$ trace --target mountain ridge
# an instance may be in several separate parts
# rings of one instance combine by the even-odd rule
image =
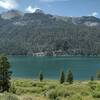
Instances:
[[[28,12],[23,12],[19,10],[16,10],[14,9],[3,12],[0,13],[0,15],[3,15],[5,13],[18,13],[18,12],[23,14],[21,15],[28,14],[26,13],[30,14],[37,13],[41,13],[46,14],[44,11],[38,8],[35,10],[36,11],[32,13]],[[93,17],[92,18],[100,19],[99,17],[91,16],[79,16],[81,17],[77,16],[78,17],[74,16],[76,17],[72,16],[74,17],[70,16],[66,16],[56,15],[50,14],[48,15],[52,15],[56,17],[60,17],[67,18],[65,17],[70,18],[87,18],[85,17],[89,18]]]
[[[92,16],[75,17],[55,16],[50,14],[46,14],[42,11],[37,12],[33,13],[23,13],[21,17],[19,13],[18,12],[18,17],[15,13],[20,11],[14,11],[15,15],[14,17],[11,17],[7,19],[2,19],[4,18],[0,17],[0,53],[5,53],[11,55],[27,55],[31,54],[31,55],[36,53],[41,52],[45,55],[99,55],[100,53],[100,40],[99,42],[100,36],[100,19]]]

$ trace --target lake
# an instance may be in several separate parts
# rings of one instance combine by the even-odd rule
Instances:
[[[85,80],[90,79],[91,76],[95,76],[96,75],[96,71],[100,69],[100,57],[61,57],[63,56],[59,57],[42,57],[26,56],[10,56],[8,57],[11,64],[11,69],[13,72],[13,77],[24,78],[30,78],[34,79],[38,78],[38,75],[40,71],[42,71],[44,75],[45,78],[48,79],[59,79],[60,73],[60,71],[64,70],[66,74],[67,70],[67,69],[71,68],[74,75],[74,79],[79,80]]]

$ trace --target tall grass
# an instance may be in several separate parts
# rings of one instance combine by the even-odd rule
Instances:
[[[41,82],[37,80],[31,80],[25,79],[27,80],[20,79],[22,80],[12,80],[11,84],[10,93],[12,94],[4,94],[0,96],[0,100],[19,100],[19,98],[20,96],[20,100],[100,100],[100,82],[98,81],[85,81],[79,82],[77,81],[72,84],[70,84],[66,82],[64,84],[60,84],[59,81],[53,80],[46,80]],[[24,95],[25,97],[22,96]]]
[[[19,100],[19,99],[16,95],[7,93],[3,94],[0,94],[0,100]]]

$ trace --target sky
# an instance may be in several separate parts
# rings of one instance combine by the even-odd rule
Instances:
[[[37,8],[41,9],[46,13],[55,15],[64,16],[76,16],[74,17],[81,16],[92,16],[99,17],[100,19],[100,0],[0,0],[0,13],[10,10],[14,9],[19,10],[24,12],[28,12],[33,13]]]

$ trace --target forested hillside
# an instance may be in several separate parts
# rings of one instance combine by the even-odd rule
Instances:
[[[47,55],[54,55],[52,54],[61,55],[100,55],[100,19],[92,16],[75,17],[71,17],[55,16],[48,14],[46,14],[42,11],[37,10],[35,13],[24,13],[14,10],[12,10],[1,14],[0,17],[0,53],[4,53],[12,55],[27,55],[39,52],[42,52],[46,54]]]

